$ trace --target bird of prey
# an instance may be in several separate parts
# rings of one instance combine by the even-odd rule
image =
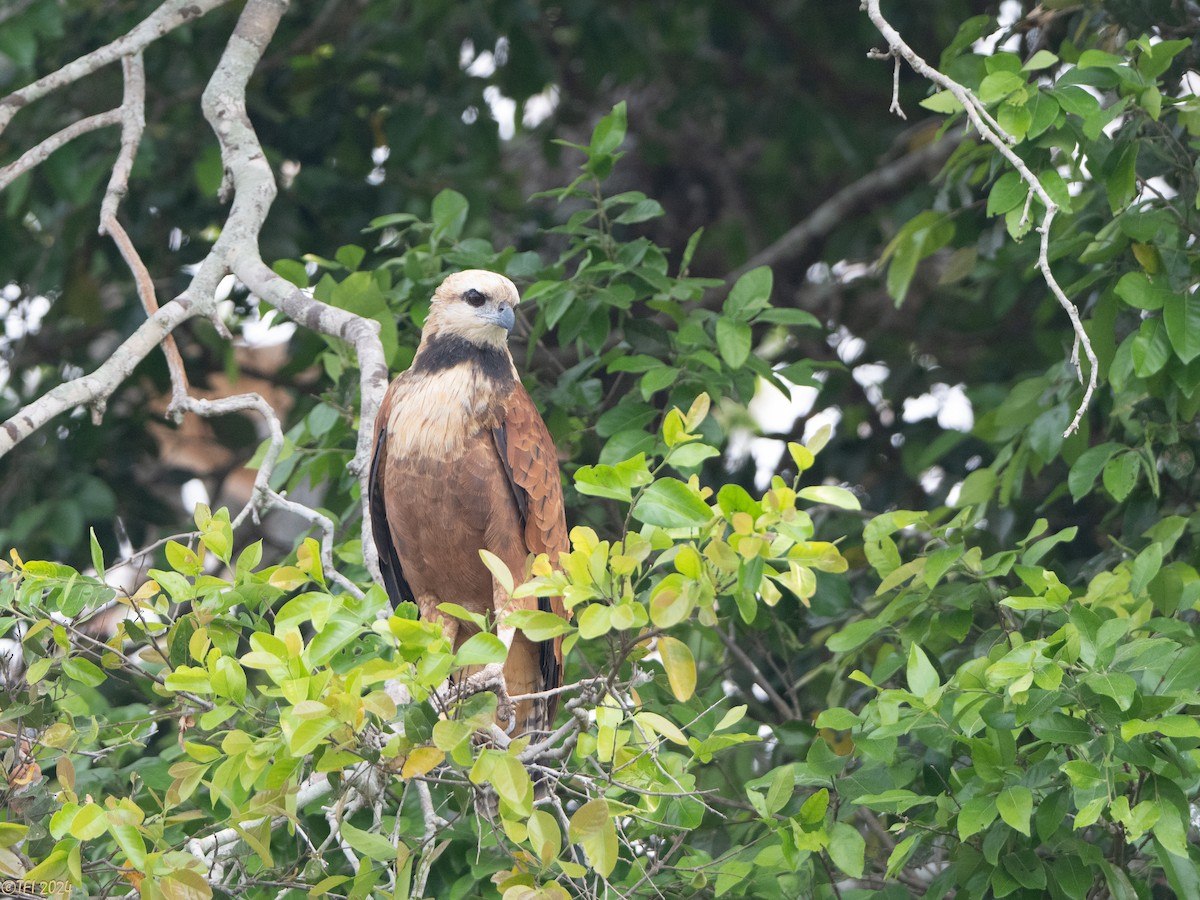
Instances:
[[[496,723],[512,735],[551,731],[558,696],[509,703],[508,697],[554,689],[561,684],[562,657],[561,638],[536,643],[504,622],[512,610],[537,608],[566,616],[561,598],[511,598],[480,559],[480,549],[492,552],[520,582],[530,553],[546,553],[553,565],[568,545],[557,453],[550,434],[518,376],[507,343],[519,297],[513,282],[499,274],[473,269],[449,275],[435,291],[413,364],[390,384],[378,414],[369,491],[373,535],[386,588],[393,603],[415,602],[423,619],[440,621],[455,650],[477,630],[471,623],[440,614],[437,605],[450,602],[487,617],[508,649],[507,662],[460,674],[459,678],[494,687],[499,698]]]

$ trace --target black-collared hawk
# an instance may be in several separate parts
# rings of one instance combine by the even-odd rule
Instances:
[[[517,373],[507,342],[519,296],[510,279],[488,271],[470,270],[448,276],[435,291],[413,364],[390,384],[379,411],[369,488],[372,529],[384,582],[392,603],[415,602],[422,618],[441,623],[455,650],[476,631],[471,623],[440,614],[437,605],[450,602],[487,617],[508,649],[507,662],[478,673],[500,682],[497,724],[514,735],[551,730],[558,697],[517,701],[511,719],[506,713],[508,697],[550,690],[561,685],[562,637],[536,643],[504,622],[508,611],[536,608],[566,615],[561,599],[511,598],[483,563],[479,550],[488,550],[504,562],[519,584],[531,553],[546,553],[554,565],[568,546],[560,474],[554,442]]]

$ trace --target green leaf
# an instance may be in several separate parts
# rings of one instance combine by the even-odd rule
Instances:
[[[1151,311],[1161,309],[1176,296],[1170,289],[1157,286],[1144,272],[1128,272],[1121,277],[1114,288],[1116,294],[1129,305],[1139,309]]]
[[[340,821],[339,831],[341,837],[350,848],[365,856],[382,863],[389,863],[395,861],[397,856],[397,848],[390,839],[380,834],[366,831],[354,826],[344,819]]]
[[[569,822],[568,835],[571,842],[582,846],[591,867],[604,878],[611,873],[617,862],[619,847],[615,824],[609,809],[608,801],[603,798],[596,798],[584,804],[573,814]]]
[[[714,517],[711,508],[686,484],[674,478],[659,478],[650,485],[641,496],[633,509],[633,517],[642,523],[667,528],[683,528],[698,527],[706,524]]]
[[[1104,486],[1117,502],[1122,502],[1129,496],[1136,484],[1141,467],[1141,463],[1136,451],[1127,451],[1105,463],[1103,474],[1103,482]]]
[[[92,565],[98,578],[103,579],[104,575],[104,570],[103,553],[95,533],[94,528],[89,528],[89,536]]]
[[[447,188],[438,193],[433,200],[431,214],[433,224],[432,239],[436,241],[443,237],[453,241],[458,239],[465,224],[470,205],[464,195],[454,190]]]
[[[798,491],[797,496],[801,498],[847,510],[861,510],[861,505],[858,499],[850,490],[834,485],[816,485],[803,488]]]
[[[639,453],[635,456],[614,465],[581,466],[575,473],[576,489],[581,493],[592,496],[598,496],[631,503],[633,489],[650,483],[652,479],[646,460],[645,453]]]
[[[874,618],[869,618],[849,624],[833,635],[826,642],[826,648],[832,652],[841,653],[855,649],[868,641],[887,626]]]
[[[914,642],[910,646],[906,674],[909,690],[915,695],[922,698],[941,685],[937,672],[920,646]]]
[[[1059,57],[1049,51],[1044,49],[1040,49],[1034,53],[1024,64],[1020,70],[1028,72],[1037,71],[1048,68],[1058,63]]]
[[[727,318],[722,318],[717,320],[716,329],[716,338],[719,350],[723,359],[730,368],[738,369],[745,363],[751,352],[752,340],[751,328],[747,323]]]
[[[954,237],[955,227],[953,220],[943,213],[928,210],[919,214],[903,226],[885,249],[881,257],[881,262],[889,262],[886,280],[888,291],[898,305],[903,302],[919,261],[946,245]]]
[[[90,687],[95,687],[103,683],[107,677],[101,669],[89,660],[81,658],[64,658],[62,662],[62,670],[65,675],[74,680],[82,683]]]
[[[1001,862],[1006,872],[1023,887],[1032,890],[1043,890],[1048,882],[1044,865],[1039,856],[1032,850],[1026,849],[1007,854],[1002,858]]]
[[[829,831],[828,854],[836,866],[852,878],[862,878],[865,866],[865,840],[857,829],[845,822],[836,822]]]
[[[963,110],[962,103],[949,91],[939,91],[922,100],[919,105],[934,112],[946,114],[954,114]]]
[[[1008,171],[999,177],[989,193],[986,210],[989,216],[1004,214],[1023,205],[1029,192],[1029,187],[1024,181],[1021,175],[1014,171]]]
[[[1133,338],[1133,345],[1129,352],[1133,357],[1133,370],[1142,378],[1148,378],[1161,371],[1171,357],[1171,341],[1162,319],[1144,319]]]
[[[72,836],[82,841],[92,840],[107,832],[109,827],[108,817],[104,808],[98,804],[88,803],[80,808],[77,813],[71,821],[69,832]]]
[[[1011,94],[1017,91],[1023,91],[1026,85],[1025,79],[1015,72],[1005,71],[996,71],[984,77],[977,92],[979,99],[984,103],[989,105],[1006,98]]]
[[[1072,465],[1068,477],[1068,485],[1072,498],[1076,502],[1091,491],[1097,477],[1115,454],[1124,449],[1124,445],[1113,442],[1107,442],[1090,448],[1082,453]]]
[[[1110,170],[1104,182],[1111,209],[1114,215],[1120,212],[1130,203],[1137,191],[1137,182],[1136,167],[1139,143],[1131,142],[1119,151],[1115,164],[1111,164]]]
[[[188,666],[179,666],[164,678],[164,685],[168,690],[199,694],[213,693],[209,675],[206,669]]]
[[[1131,707],[1137,688],[1137,684],[1131,676],[1114,672],[1097,672],[1086,675],[1081,681],[1097,694],[1109,697],[1114,700],[1122,711],[1127,710]]]
[[[651,199],[644,199],[634,204],[624,211],[613,220],[615,224],[635,224],[665,215],[665,211],[659,202]]]
[[[862,720],[860,716],[847,709],[839,707],[835,707],[821,711],[815,722],[816,728],[828,728],[836,730],[849,730],[860,724]]]
[[[659,367],[646,372],[639,382],[639,388],[643,398],[648,400],[653,394],[672,385],[679,378],[679,369],[669,366],[659,366]]]
[[[957,831],[960,840],[964,841],[983,830],[994,821],[998,813],[996,799],[988,796],[976,796],[962,803],[957,819]]]
[[[1012,828],[1027,836],[1030,836],[1030,821],[1033,799],[1031,791],[1022,785],[1017,785],[1006,788],[996,797],[996,807],[1002,820]]]
[[[118,845],[125,854],[129,865],[136,869],[144,869],[146,849],[145,841],[137,828],[133,825],[110,823],[110,831]]]
[[[1163,310],[1163,319],[1171,345],[1178,357],[1185,363],[1189,363],[1200,354],[1200,292],[1192,290],[1180,295],[1172,295],[1167,298]]]
[[[513,575],[502,560],[492,552],[481,548],[478,552],[481,560],[499,584],[507,594],[511,595],[515,586]]]
[[[687,619],[695,607],[695,598],[693,592],[686,589],[677,576],[668,576],[655,589],[649,604],[649,618],[658,628],[670,628]]]
[[[854,804],[866,806],[876,811],[900,814],[911,808],[936,802],[936,797],[920,795],[912,791],[904,789],[893,789],[876,794],[863,794],[852,800]]]
[[[335,258],[342,266],[351,271],[357,270],[365,257],[366,253],[364,248],[354,245],[344,245],[335,252]]]
[[[590,155],[595,156],[609,155],[616,151],[624,141],[627,125],[627,111],[625,101],[621,101],[614,107],[612,111],[598,122],[593,131],[590,144]]]
[[[461,645],[455,655],[455,666],[485,665],[503,662],[507,656],[507,649],[502,641],[497,635],[485,632],[481,632],[474,635]]]
[[[1030,722],[1030,730],[1037,738],[1054,743],[1073,745],[1081,744],[1091,739],[1094,735],[1086,720],[1070,716],[1061,712],[1053,711]]]
[[[538,642],[545,641],[573,630],[573,626],[565,619],[552,613],[539,610],[515,610],[506,617],[506,623],[521,630],[531,640]]]
[[[737,280],[723,304],[723,311],[725,315],[738,320],[750,320],[757,312],[769,308],[773,282],[773,273],[769,266],[759,266],[745,273]]]
[[[660,636],[657,641],[657,647],[664,666],[672,693],[679,702],[686,702],[695,692],[697,678],[696,665],[690,649],[682,641],[666,636]]]

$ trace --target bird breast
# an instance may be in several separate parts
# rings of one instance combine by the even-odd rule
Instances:
[[[387,426],[389,455],[394,459],[449,459],[461,453],[471,437],[500,423],[503,413],[503,398],[498,396],[495,385],[469,363],[430,373],[409,373],[393,401]]]

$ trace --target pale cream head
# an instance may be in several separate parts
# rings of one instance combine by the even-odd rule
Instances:
[[[466,270],[448,276],[434,292],[430,311],[424,327],[424,336],[441,335],[454,335],[479,345],[501,346],[505,344],[514,321],[513,309],[519,301],[519,294],[513,282],[503,275],[483,270]]]

